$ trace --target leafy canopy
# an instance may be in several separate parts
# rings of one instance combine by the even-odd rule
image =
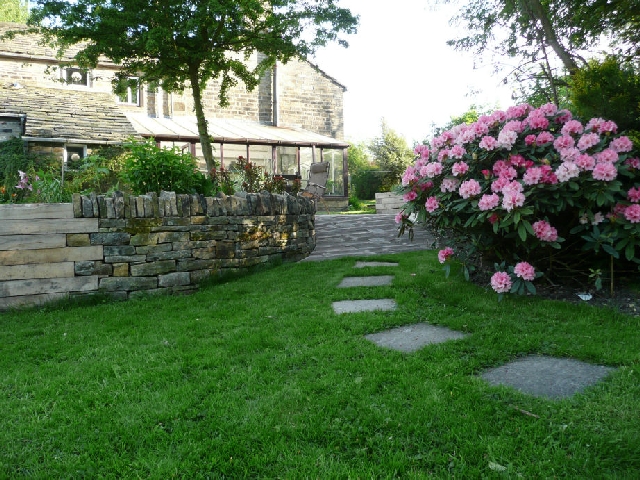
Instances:
[[[3,0],[0,3],[0,22],[26,23],[28,16],[28,8],[27,1],[17,0]]]

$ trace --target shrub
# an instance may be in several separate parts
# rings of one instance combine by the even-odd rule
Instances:
[[[548,104],[537,109],[525,104],[480,117],[478,121],[469,125],[460,125],[433,139],[430,145],[418,145],[414,151],[419,157],[403,174],[402,181],[405,206],[396,219],[403,229],[414,225],[409,216],[416,213],[418,222],[428,222],[436,229],[449,235],[459,251],[471,251],[461,256],[464,263],[471,254],[481,255],[483,261],[505,262],[500,269],[509,269],[508,265],[525,261],[534,269],[535,276],[542,271],[551,278],[585,276],[606,261],[639,262],[635,247],[640,246],[640,160],[634,155],[632,142],[628,137],[619,135],[614,122],[595,118],[585,124],[573,119],[570,112]],[[509,291],[521,293],[532,288],[511,269]],[[494,283],[495,290],[503,294],[508,283],[502,274]]]
[[[211,183],[197,168],[196,160],[188,153],[183,153],[176,147],[170,149],[157,147],[152,139],[141,142],[132,141],[126,145],[130,150],[125,160],[122,177],[128,184],[134,194],[142,194],[150,192],[172,191],[176,193],[207,193],[205,189],[210,188]]]

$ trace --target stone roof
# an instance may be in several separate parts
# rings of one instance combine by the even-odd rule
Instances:
[[[32,34],[16,34],[13,38],[0,40],[0,56],[7,56],[9,55],[27,59],[56,59],[57,55],[57,50],[53,47],[43,44],[41,35]],[[15,31],[24,31],[28,28],[24,25],[6,22],[0,22],[0,37],[8,32]],[[70,61],[73,56],[80,48],[74,46],[69,49],[61,60],[64,61]]]
[[[111,94],[92,91],[82,91],[66,89],[50,89],[28,85],[12,86],[0,86],[0,113],[9,114],[26,114],[26,137],[55,138],[72,139],[82,141],[123,141],[137,133],[124,114],[116,105]]]

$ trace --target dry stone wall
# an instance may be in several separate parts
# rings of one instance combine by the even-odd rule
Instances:
[[[264,193],[239,196],[204,197],[197,195],[177,195],[171,192],[130,197],[117,192],[110,196],[74,196],[72,204],[50,205],[0,205],[0,309],[98,293],[104,293],[122,300],[143,294],[193,292],[203,279],[226,272],[238,272],[259,264],[299,260],[309,255],[315,247],[315,205],[306,198]]]

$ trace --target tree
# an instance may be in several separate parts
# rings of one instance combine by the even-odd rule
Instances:
[[[400,183],[401,177],[406,168],[413,162],[415,156],[412,150],[407,144],[406,140],[389,127],[383,119],[381,125],[382,135],[371,141],[368,147],[372,154],[374,161],[379,167],[382,178],[381,191],[388,191]]]
[[[210,79],[220,79],[219,103],[222,107],[228,104],[227,94],[230,88],[243,81],[249,91],[258,85],[261,75],[277,61],[286,62],[295,57],[305,57],[332,40],[344,46],[348,43],[338,35],[355,33],[358,19],[348,10],[337,6],[333,0],[154,0],[143,2],[136,0],[107,1],[103,0],[38,0],[38,7],[33,10],[29,23],[64,52],[72,45],[81,45],[73,61],[83,68],[94,68],[102,54],[121,65],[114,87],[117,93],[127,88],[127,77],[138,76],[141,82],[160,86],[167,91],[181,91],[188,85],[192,91],[200,141],[208,169],[215,167],[201,96]],[[261,53],[260,60],[254,68],[247,65],[249,55]]]
[[[585,3],[572,0],[496,0],[492,3],[481,0],[468,0],[452,22],[464,27],[467,34],[447,42],[457,49],[473,51],[479,55],[491,52],[502,55],[506,54],[521,61],[512,73],[519,83],[529,79],[533,87],[540,91],[540,87],[544,87],[538,95],[559,104],[563,94],[562,89],[567,87],[566,74],[572,76],[587,63],[580,53],[604,48],[600,41],[603,35],[607,35],[615,45],[626,45],[629,52],[637,52],[640,26],[640,0],[593,0]],[[559,61],[565,72],[554,67]]]
[[[618,57],[611,56],[601,61],[592,60],[585,68],[579,70],[571,79],[570,99],[574,113],[584,119],[599,117],[614,120],[620,131],[636,130],[640,132],[640,77],[631,64],[621,62]]]
[[[26,23],[29,14],[28,9],[28,2],[20,0],[3,0],[0,4],[0,21],[5,22],[21,23],[22,24]]]
[[[373,163],[368,152],[367,146],[362,142],[356,144],[352,144],[348,150],[348,165],[351,182],[350,191],[354,193],[357,198],[363,200],[375,199],[375,194],[379,189],[381,185],[381,178],[378,166]]]

